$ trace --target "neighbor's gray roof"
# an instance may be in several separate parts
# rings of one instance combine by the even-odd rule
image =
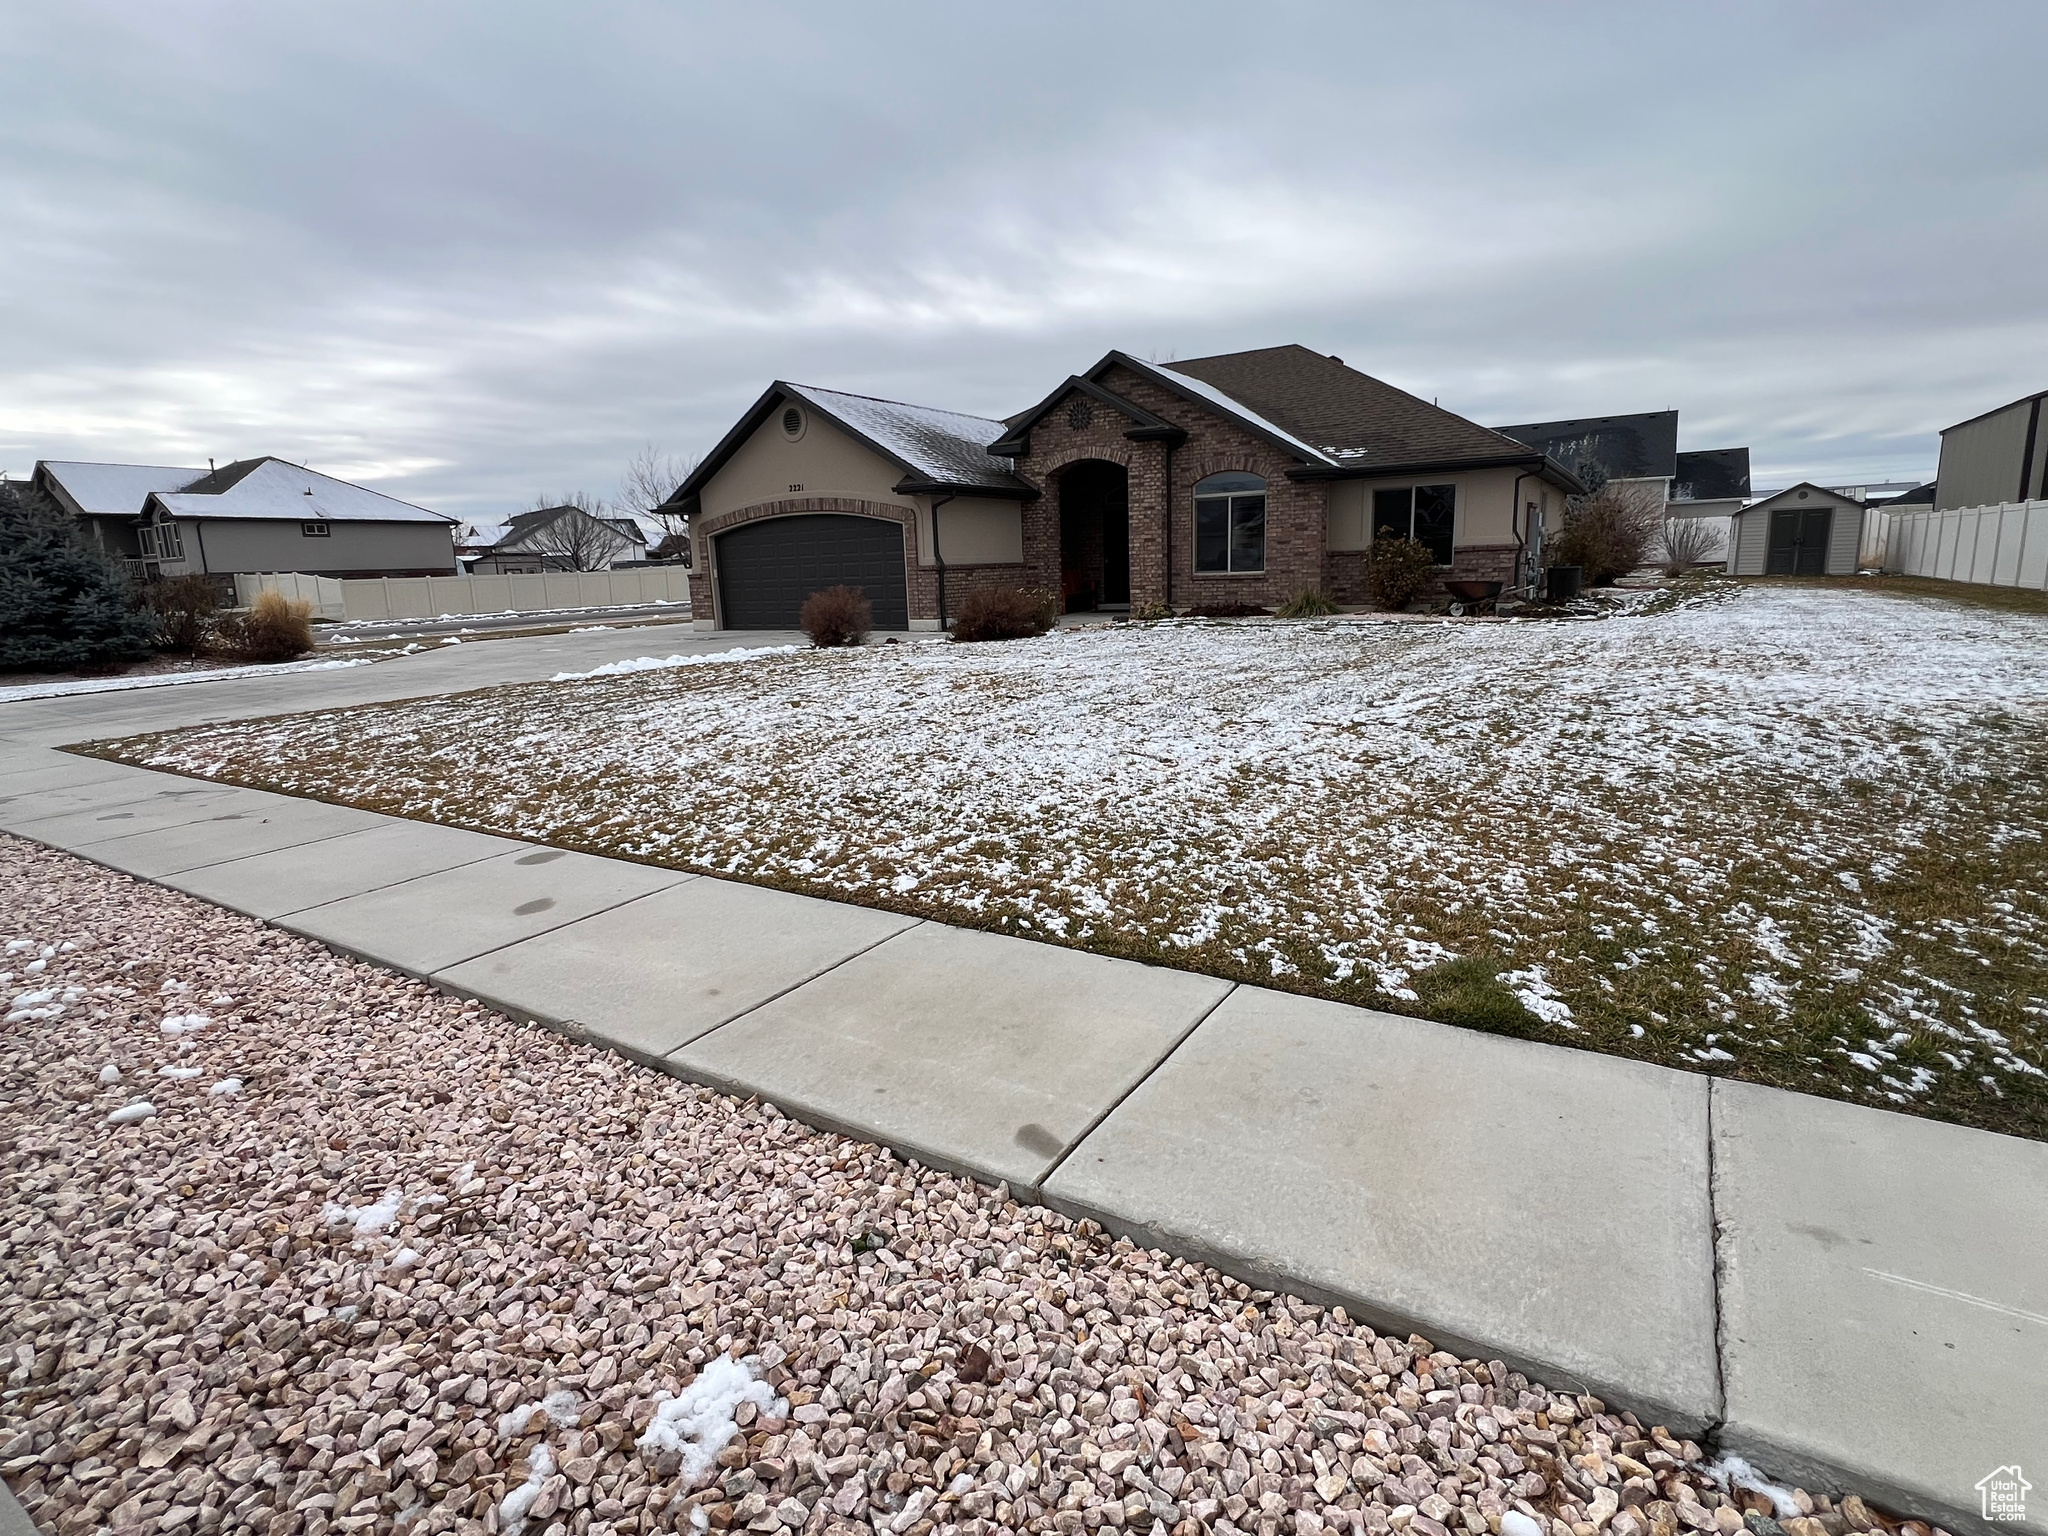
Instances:
[[[36,472],[56,483],[82,513],[132,516],[140,513],[147,497],[154,492],[179,491],[207,473],[196,468],[68,461],[39,461]]]
[[[1010,460],[989,455],[986,447],[1000,439],[1007,429],[1004,422],[961,413],[785,382],[782,387],[874,444],[917,475],[942,485],[1014,487]]]
[[[1597,465],[1608,479],[1645,478],[1672,478],[1676,472],[1677,410],[1511,425],[1496,430],[1539,450],[1576,473],[1585,465]]]
[[[173,517],[341,522],[357,521],[455,523],[459,520],[273,457],[239,461],[203,475],[186,490],[154,493],[153,500]]]

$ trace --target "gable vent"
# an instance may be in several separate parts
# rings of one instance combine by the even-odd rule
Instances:
[[[781,414],[781,428],[786,437],[792,440],[800,439],[804,435],[805,423],[804,413],[797,407],[791,404]]]

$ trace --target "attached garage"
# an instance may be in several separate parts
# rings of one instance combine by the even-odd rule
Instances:
[[[872,607],[877,630],[906,630],[909,624],[903,524],[878,517],[818,514],[769,517],[740,525],[715,537],[715,563],[722,628],[794,630],[804,601],[810,594],[841,584],[862,587]]]
[[[1750,505],[1732,519],[1726,570],[1733,575],[1838,576],[1855,575],[1859,562],[1864,506],[1851,498],[1805,482]]]

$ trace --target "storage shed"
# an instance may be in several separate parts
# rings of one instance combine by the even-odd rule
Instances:
[[[1864,509],[1862,504],[1847,496],[1803,482],[1750,505],[1733,517],[1726,568],[1731,575],[1853,575],[1857,571]]]

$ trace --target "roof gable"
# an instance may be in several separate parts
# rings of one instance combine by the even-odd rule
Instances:
[[[799,402],[903,472],[899,492],[958,491],[1029,497],[1032,489],[1016,478],[1009,459],[988,451],[1007,431],[1003,421],[777,380],[772,384],[662,505],[670,511],[694,516],[702,490],[785,402]]]
[[[1808,482],[1801,482],[1753,503],[1743,509],[1744,514],[1774,509],[1782,503],[1820,505],[1861,510],[1863,504],[1852,498]]]
[[[1303,444],[1317,461],[1365,471],[1381,466],[1511,461],[1531,457],[1528,446],[1306,347],[1292,344],[1175,362],[1158,370],[1161,375],[1179,376],[1205,386]]]

